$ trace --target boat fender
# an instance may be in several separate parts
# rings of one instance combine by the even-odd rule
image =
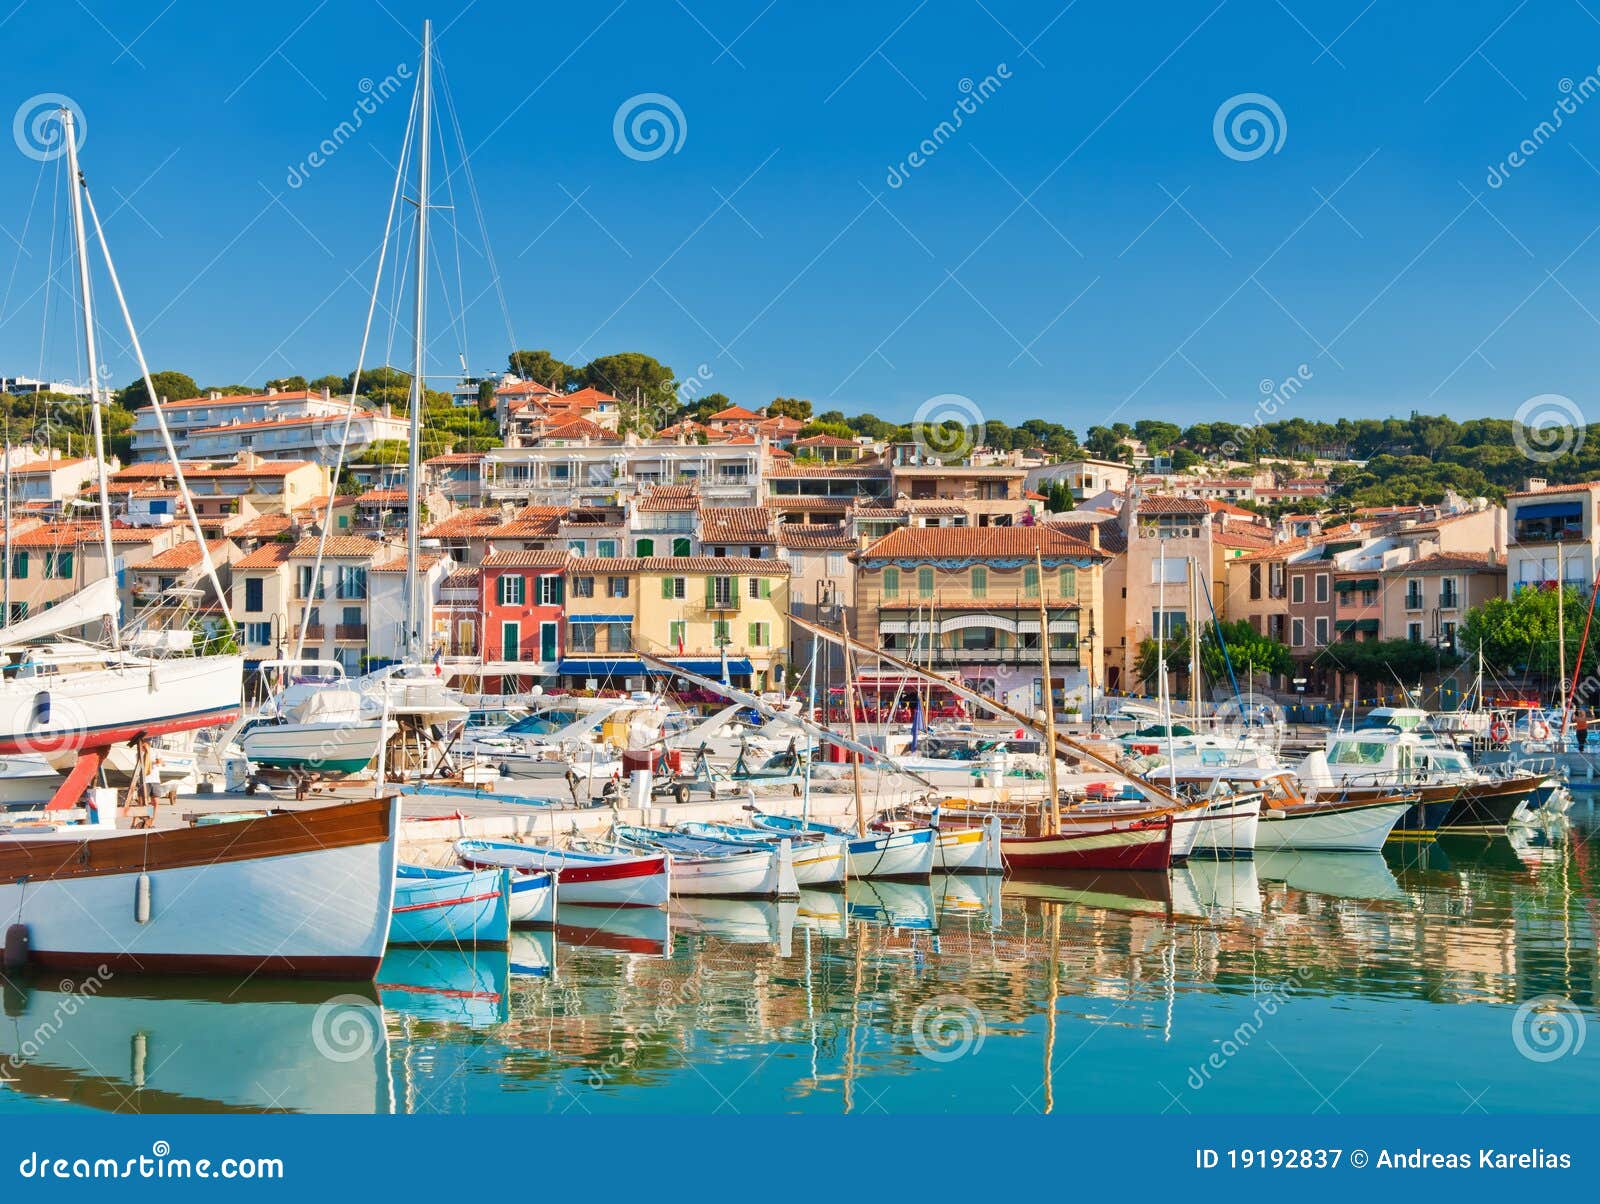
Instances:
[[[44,725],[49,723],[51,714],[51,699],[49,691],[40,691],[35,697],[33,705],[33,712],[32,723],[36,725]]]
[[[136,879],[134,917],[136,922],[141,925],[148,923],[151,917],[151,885],[150,876],[146,873],[140,873]]]
[[[3,960],[4,969],[8,972],[19,970],[28,962],[30,945],[28,928],[25,924],[17,923],[7,927],[5,936]]]

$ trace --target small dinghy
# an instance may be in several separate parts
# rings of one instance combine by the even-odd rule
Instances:
[[[764,898],[796,897],[799,891],[787,859],[787,850],[755,846],[703,836],[692,836],[667,830],[620,824],[613,826],[613,838],[632,848],[661,851],[671,858],[671,891],[674,895]]]
[[[508,868],[523,874],[554,873],[557,899],[562,908],[569,904],[590,904],[617,907],[665,907],[669,896],[668,858],[662,853],[630,853],[577,851],[499,841],[458,839],[454,850],[463,865],[473,869]]]
[[[789,863],[798,887],[837,886],[845,880],[847,854],[846,842],[843,837],[822,833],[797,832],[789,836],[764,829],[730,823],[710,822],[689,822],[679,826],[679,831],[689,835],[709,837],[749,845],[777,848],[787,840]]]
[[[503,869],[468,871],[401,864],[397,868],[394,900],[389,933],[389,945],[419,946],[450,945],[506,946],[510,940],[510,871]]]
[[[925,879],[930,877],[934,866],[936,830],[927,827],[857,836],[841,827],[775,814],[757,812],[752,821],[758,827],[779,835],[813,832],[844,838],[847,843],[848,862],[847,871],[851,878],[886,878]]]

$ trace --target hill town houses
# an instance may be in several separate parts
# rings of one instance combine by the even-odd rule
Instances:
[[[791,686],[813,661],[812,638],[791,617],[825,622],[1018,706],[1078,707],[1091,689],[1145,693],[1137,668],[1141,642],[1215,617],[1242,622],[1289,647],[1301,689],[1334,697],[1349,687],[1324,651],[1340,642],[1405,639],[1453,652],[1467,609],[1499,594],[1566,581],[1587,588],[1600,556],[1600,483],[1554,486],[1532,480],[1502,506],[1449,494],[1439,504],[1327,513],[1328,483],[1286,464],[1160,473],[1151,458],[1058,460],[1043,452],[975,450],[944,461],[918,446],[803,432],[803,421],[737,406],[645,436],[622,432],[623,403],[592,388],[571,393],[506,378],[492,400],[503,447],[426,458],[418,484],[428,640],[441,670],[475,691],[632,690],[650,685],[645,651],[758,691]],[[338,660],[352,673],[390,663],[400,652],[407,497],[404,465],[355,462],[331,480],[347,403],[320,392],[269,393],[171,400],[164,407],[248,666],[295,653]],[[224,625],[150,410],[135,416],[130,464],[108,464],[115,574],[127,612],[157,625]],[[103,573],[95,463],[24,445],[11,450],[5,550],[9,620],[36,613]],[[359,414],[365,442],[406,439],[404,417],[369,408]],[[323,525],[330,524],[320,580],[313,580]]]

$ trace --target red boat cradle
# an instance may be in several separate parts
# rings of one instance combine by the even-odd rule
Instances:
[[[77,807],[83,794],[98,772],[103,757],[99,750],[86,750],[81,752],[73,766],[54,793],[46,806],[45,811],[61,811]]]

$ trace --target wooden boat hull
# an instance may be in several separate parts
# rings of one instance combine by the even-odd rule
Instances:
[[[1139,819],[1124,823],[1108,822],[1099,826],[1079,825],[1055,835],[1027,836],[1001,836],[1002,854],[1008,867],[1023,870],[1166,870],[1172,863],[1173,822],[1167,818],[1159,821]]]
[[[419,867],[401,866],[397,879],[389,937],[391,946],[506,946],[510,935],[510,869],[498,869],[479,871],[427,871]]]
[[[558,908],[571,904],[589,904],[616,907],[664,907],[669,900],[669,862],[665,854],[611,855],[586,853],[493,841],[461,840],[455,845],[459,861],[472,868],[506,867],[527,872],[554,872]]]
[[[1256,846],[1259,851],[1292,850],[1339,852],[1369,852],[1381,849],[1393,828],[1413,806],[1409,801],[1385,801],[1335,800],[1302,802],[1264,810],[1257,828]]]
[[[68,829],[36,836],[0,838],[0,914],[27,927],[31,962],[50,968],[158,973],[181,972],[373,979],[386,945],[396,878],[399,801],[379,798],[204,826],[133,833],[71,834]]]
[[[513,872],[510,884],[510,923],[515,926],[528,926],[549,927],[555,925],[556,907],[556,889],[555,876],[551,873],[533,873]]]
[[[848,875],[854,879],[878,878],[891,879],[926,879],[932,875],[936,854],[936,831],[930,827],[883,834],[874,834],[861,838],[850,838],[848,842]]]
[[[997,824],[987,825],[971,827],[939,827],[935,844],[934,869],[947,873],[1003,873],[1004,866],[999,843]]]
[[[1451,809],[1439,827],[1438,836],[1503,834],[1518,812],[1533,797],[1540,780],[1531,774],[1520,777],[1504,780],[1468,784],[1461,789]]]

